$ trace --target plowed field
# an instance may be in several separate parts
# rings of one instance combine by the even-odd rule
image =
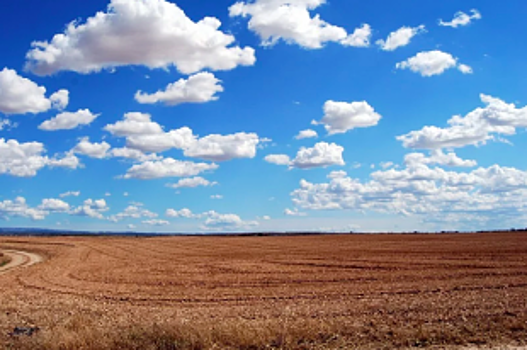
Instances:
[[[496,233],[461,235],[370,235],[274,237],[181,237],[147,238],[64,237],[30,238],[0,237],[0,250],[29,252],[45,257],[42,263],[0,274],[0,347],[43,349],[141,348],[192,349],[209,348],[286,349],[445,347],[497,345],[521,345],[527,343],[527,233]],[[30,334],[13,334],[15,328],[36,330]]]

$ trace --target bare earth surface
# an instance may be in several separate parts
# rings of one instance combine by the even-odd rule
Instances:
[[[0,237],[0,251],[11,254],[12,262],[0,271],[0,347],[30,349],[114,349],[139,348],[182,349],[267,349],[272,348],[297,349],[381,349],[423,347],[434,349],[520,349],[527,344],[527,233],[496,233],[463,235],[366,235],[279,237],[172,237],[158,238],[50,237],[44,238]],[[13,334],[16,327],[35,330],[34,334]]]

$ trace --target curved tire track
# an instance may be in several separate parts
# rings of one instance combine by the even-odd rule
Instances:
[[[0,275],[7,273],[20,268],[25,268],[39,263],[43,261],[43,257],[37,254],[29,252],[24,251],[12,250],[4,250],[6,251],[1,251],[4,255],[8,256],[11,260],[9,263],[1,267],[0,268]]]

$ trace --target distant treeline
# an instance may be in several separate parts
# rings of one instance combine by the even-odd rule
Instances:
[[[171,236],[204,236],[209,237],[213,236],[224,237],[254,237],[277,236],[301,236],[324,235],[340,235],[344,234],[361,235],[406,235],[429,234],[473,234],[509,232],[527,232],[527,228],[500,230],[459,231],[451,231],[429,232],[420,231],[402,232],[357,232],[353,231],[339,232],[310,231],[304,232],[249,232],[227,233],[218,232],[208,233],[170,233],[148,232],[123,232],[89,231],[74,231],[34,228],[0,228],[0,235],[3,236],[101,236],[148,237]]]

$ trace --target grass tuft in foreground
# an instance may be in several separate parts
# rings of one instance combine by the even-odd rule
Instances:
[[[439,332],[436,327],[429,327],[425,324],[410,324],[395,331],[376,327],[371,325],[352,326],[344,324],[316,322],[296,322],[290,325],[264,324],[243,324],[238,321],[231,324],[226,323],[216,324],[210,323],[142,326],[138,324],[106,329],[100,329],[88,319],[82,324],[82,317],[77,321],[54,328],[40,331],[31,337],[26,336],[14,337],[6,344],[7,348],[41,350],[66,350],[81,349],[122,350],[126,349],[137,350],[178,350],[233,349],[250,350],[279,349],[287,350],[300,349],[308,350],[323,349],[391,349],[440,347],[445,348],[455,348],[465,346],[491,346],[495,344],[523,344],[527,331],[527,322],[504,322],[500,320],[484,325],[461,326]]]
[[[8,264],[11,260],[9,257],[4,254],[0,252],[0,267],[2,267]]]

